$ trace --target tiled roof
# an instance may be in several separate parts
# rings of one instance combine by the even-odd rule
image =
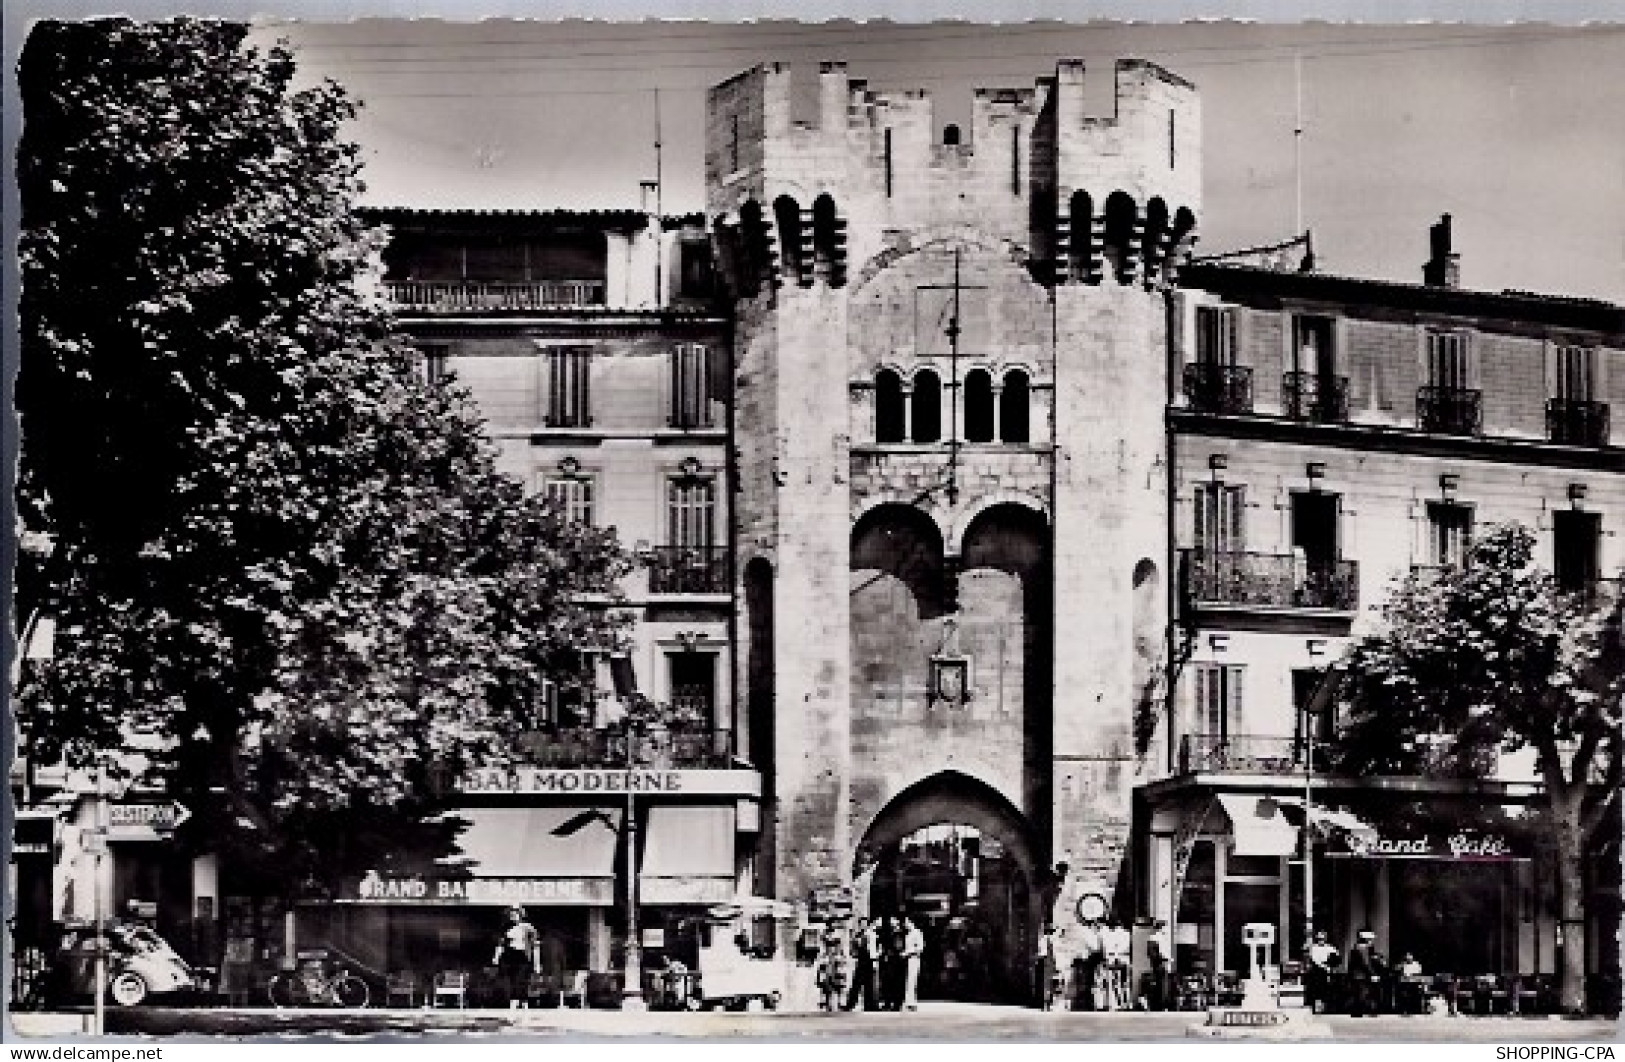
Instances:
[[[1208,261],[1189,263],[1178,272],[1181,286],[1241,296],[1273,296],[1332,301],[1410,311],[1522,321],[1625,335],[1625,306],[1599,300],[1512,290],[1493,292],[1312,272],[1280,271],[1255,266]]]

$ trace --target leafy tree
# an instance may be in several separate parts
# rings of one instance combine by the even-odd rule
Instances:
[[[285,885],[373,864],[407,825],[442,804],[440,779],[505,756],[547,677],[570,683],[577,650],[618,638],[615,613],[581,606],[583,595],[610,595],[627,562],[611,536],[574,525],[500,473],[467,393],[423,381],[410,351],[390,341],[390,320],[360,289],[375,243],[352,209],[360,189],[356,148],[340,134],[354,107],[333,83],[298,90],[287,50],[250,48],[243,25],[185,19],[35,24],[18,69],[26,126],[19,149],[22,352],[16,400],[23,433],[18,506],[25,527],[50,536],[49,558],[28,557],[26,614],[43,605],[58,616],[55,657],[24,690],[18,714],[33,756],[83,765],[105,756],[114,770],[162,785],[192,806],[195,843],[228,849]]]
[[[1565,941],[1561,989],[1563,1008],[1576,1012],[1584,1007],[1583,869],[1588,847],[1619,803],[1621,703],[1625,687],[1625,646],[1621,640],[1621,601],[1607,594],[1560,594],[1551,575],[1533,565],[1535,538],[1527,528],[1509,523],[1491,528],[1471,549],[1466,565],[1437,574],[1413,574],[1384,605],[1382,628],[1353,645],[1345,664],[1351,713],[1334,750],[1337,768],[1350,773],[1482,776],[1495,768],[1495,753],[1531,750],[1544,785],[1542,811],[1554,836]]]

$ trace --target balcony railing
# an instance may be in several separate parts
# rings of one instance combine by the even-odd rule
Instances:
[[[517,742],[519,758],[529,766],[553,769],[601,767],[624,767],[628,763],[626,734],[603,729],[582,727],[528,732],[521,734]],[[636,766],[655,766],[704,769],[727,768],[732,762],[732,731],[703,729],[659,732],[633,736],[631,763]]]
[[[1179,755],[1179,773],[1230,772],[1272,774],[1288,774],[1301,773],[1305,770],[1303,742],[1299,739],[1281,736],[1194,733],[1183,735]],[[1327,765],[1324,751],[1317,747],[1315,770],[1324,770]]]
[[[1425,386],[1419,389],[1417,397],[1417,419],[1420,430],[1444,434],[1478,435],[1482,428],[1482,392],[1476,389]]]
[[[1291,371],[1283,376],[1283,403],[1286,415],[1292,419],[1316,423],[1339,424],[1347,422],[1349,410],[1348,391],[1348,378],[1339,376],[1324,376],[1313,372]]]
[[[1231,415],[1251,414],[1253,407],[1252,384],[1252,371],[1250,367],[1197,362],[1184,366],[1183,383],[1184,395],[1191,408],[1203,412]]]
[[[598,306],[606,304],[606,282],[599,280],[551,280],[522,282],[428,281],[386,281],[384,286],[388,298],[400,308],[433,311],[526,310],[561,307]]]
[[[1310,563],[1297,554],[1285,555],[1210,551],[1195,549],[1184,551],[1185,591],[1193,602],[1289,609],[1296,608],[1354,611],[1358,603],[1358,562],[1342,559],[1324,563]]]
[[[1548,437],[1550,442],[1589,447],[1602,447],[1608,444],[1610,432],[1610,407],[1606,402],[1553,398],[1547,402],[1547,421]]]
[[[650,574],[649,588],[651,594],[724,594],[728,592],[729,577],[727,551],[722,547],[693,547],[667,546],[650,549],[646,561]]]

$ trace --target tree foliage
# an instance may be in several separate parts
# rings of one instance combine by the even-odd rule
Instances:
[[[18,67],[25,122],[19,153],[22,351],[16,399],[23,433],[18,507],[26,527],[49,534],[54,549],[32,583],[58,618],[55,655],[19,709],[33,755],[84,764],[105,750],[138,747],[145,776],[193,800],[203,830],[252,823],[271,864],[318,866],[342,843],[323,821],[389,819],[435,806],[435,779],[504,755],[550,676],[569,682],[577,650],[617,639],[614,613],[580,605],[583,595],[611,595],[626,561],[610,535],[579,527],[502,475],[467,393],[422,381],[411,352],[391,341],[389,318],[360,291],[375,241],[353,210],[360,187],[356,149],[340,132],[355,107],[334,83],[298,89],[291,53],[250,47],[242,25],[185,19],[36,24]]]
[[[1350,711],[1333,750],[1336,769],[1346,773],[1484,777],[1495,771],[1499,753],[1531,752],[1544,789],[1540,814],[1555,843],[1566,922],[1579,918],[1583,859],[1599,828],[1619,806],[1622,698],[1625,694],[1625,646],[1621,633],[1622,602],[1616,587],[1575,594],[1560,593],[1552,575],[1535,565],[1535,537],[1518,523],[1491,527],[1472,547],[1462,567],[1410,575],[1384,604],[1381,628],[1354,644],[1345,662]],[[1580,947],[1571,947],[1566,956],[1562,994],[1569,1009],[1577,1009],[1581,988]]]

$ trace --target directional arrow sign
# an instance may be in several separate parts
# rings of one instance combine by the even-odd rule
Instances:
[[[113,803],[108,807],[109,816],[108,823],[110,828],[144,828],[163,833],[171,832],[191,817],[189,809],[174,801],[158,803]]]

